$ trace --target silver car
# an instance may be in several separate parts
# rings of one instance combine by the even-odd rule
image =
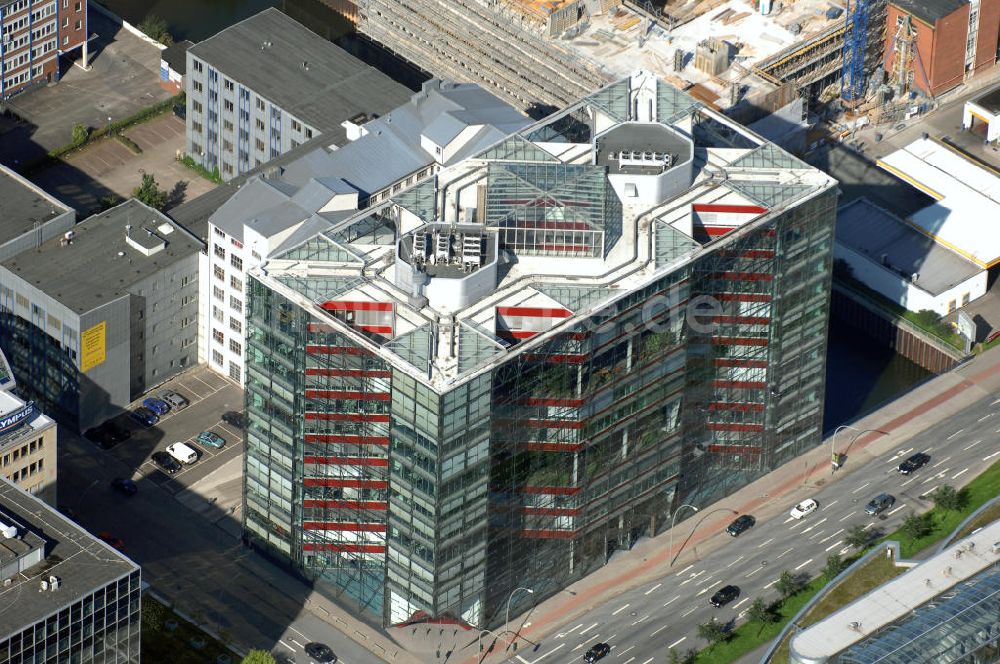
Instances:
[[[189,401],[179,394],[173,391],[164,391],[158,397],[167,403],[168,403],[173,410],[179,410],[189,406]]]

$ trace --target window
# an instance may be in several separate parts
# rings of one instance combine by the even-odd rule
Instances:
[[[229,375],[231,379],[238,382],[240,381],[241,371],[240,365],[231,362],[229,366]]]
[[[217,286],[213,286],[213,294],[215,298],[221,301],[225,302],[225,297],[223,289]]]
[[[82,21],[78,20],[75,23],[75,30],[80,30],[82,27]]]
[[[305,135],[307,139],[311,139],[313,136],[313,130],[308,128],[305,131]]]
[[[212,314],[214,319],[219,322],[224,322],[224,314],[223,310],[219,307],[213,305],[212,310]]]
[[[75,10],[76,12],[80,12],[82,9],[82,3],[80,2],[76,2],[75,5]]]
[[[234,254],[232,254],[230,258],[230,262],[233,267],[242,272],[243,267],[243,263],[241,258]]]
[[[962,306],[969,304],[970,300],[970,293],[966,292],[968,293],[963,294],[962,299],[961,297]]]
[[[948,313],[952,313],[956,308],[956,301],[954,300],[950,300],[947,305],[947,309]]]
[[[226,249],[220,245],[214,245],[213,251],[216,256],[220,258],[225,259],[226,255]]]
[[[194,70],[200,73],[203,72],[203,64],[201,61],[197,60],[193,60],[193,66]]]
[[[237,333],[242,334],[242,322],[238,319],[234,317],[230,317],[229,325],[231,330]]]
[[[224,363],[224,359],[222,353],[217,350],[212,350],[212,359],[213,363],[221,367]]]
[[[265,102],[260,97],[256,98],[256,108],[259,110],[264,111],[265,109]]]
[[[265,129],[265,125],[264,121],[258,118],[257,120],[256,118],[256,126],[257,130],[262,131],[266,130]]]
[[[233,151],[233,146],[232,142],[226,139],[224,139],[222,143],[223,143],[223,150],[228,153],[234,152]]]
[[[297,120],[293,119],[291,121],[291,128],[295,131],[301,132],[302,129],[302,125]]]
[[[202,103],[196,100],[192,100],[192,109],[193,111],[198,113],[202,113],[203,109]]]
[[[235,238],[231,238],[231,244],[235,247],[239,249],[243,249],[243,245],[242,242],[241,242]]]
[[[216,342],[220,343],[224,343],[224,334],[221,330],[213,329],[213,338]]]
[[[265,143],[260,139],[256,139],[255,144],[256,149],[262,153],[265,149]]]
[[[230,280],[230,284],[232,288],[238,292],[243,292],[243,286],[242,281],[234,276],[231,276]]]
[[[193,133],[198,134],[202,133],[203,129],[202,123],[194,121],[192,123],[192,129]]]
[[[229,91],[233,91],[234,89],[234,82],[228,79],[224,79],[224,88]]]
[[[64,17],[62,27],[64,28],[68,28],[69,24],[69,20],[68,17]]]
[[[230,113],[234,112],[234,105],[232,101],[228,100],[224,100],[224,109],[225,111]]]
[[[230,132],[234,130],[234,126],[232,122],[229,120],[224,119],[223,122],[223,129]]]
[[[230,351],[238,355],[242,356],[242,349],[241,344],[231,338],[229,345]]]
[[[230,307],[235,311],[242,313],[243,305],[242,301],[234,296],[230,296]]]
[[[223,161],[222,168],[222,172],[225,174],[230,174],[230,176],[233,172],[233,168],[232,165],[227,162]]]
[[[202,93],[203,91],[203,85],[201,82],[197,81],[193,81],[192,86],[193,90],[197,93]]]

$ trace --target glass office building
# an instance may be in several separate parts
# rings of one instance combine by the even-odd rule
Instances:
[[[820,442],[827,324],[836,194],[834,181],[644,71],[624,79],[373,207],[286,242],[249,281],[245,529],[261,548],[389,625],[425,618],[451,618],[482,627],[497,624],[515,587],[534,590],[514,595],[513,610],[543,599],[606,563],[612,553],[665,530],[674,505],[719,499]]]

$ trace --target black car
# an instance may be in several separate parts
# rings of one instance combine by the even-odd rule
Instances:
[[[170,474],[178,472],[181,468],[181,464],[168,453],[163,451],[154,452],[151,458],[154,464],[162,470]]]
[[[133,480],[124,478],[115,478],[111,483],[111,487],[127,496],[133,496],[138,492],[138,488],[136,484]]]
[[[242,413],[234,411],[227,411],[221,417],[222,421],[230,425],[239,429],[244,429],[244,417]]]
[[[865,513],[869,515],[877,515],[894,505],[895,499],[893,495],[883,493],[872,499],[865,507]]]
[[[907,475],[917,470],[927,464],[930,460],[930,456],[926,453],[920,452],[913,455],[899,465],[898,472],[903,475]]]
[[[710,602],[714,607],[719,608],[739,597],[740,593],[739,587],[732,585],[727,585],[720,589],[711,597]]]
[[[142,426],[151,427],[159,422],[159,416],[148,408],[144,407],[139,407],[129,413],[132,419]]]
[[[610,644],[601,642],[595,645],[586,652],[584,656],[584,661],[588,663],[592,663],[604,658],[611,650]]]
[[[750,515],[741,515],[732,522],[727,528],[727,533],[734,537],[736,537],[755,525],[755,518]]]
[[[304,649],[307,655],[315,661],[321,664],[332,664],[337,662],[337,657],[330,647],[322,643],[310,642],[305,645]]]

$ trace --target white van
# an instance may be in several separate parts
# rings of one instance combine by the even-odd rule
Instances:
[[[198,458],[197,452],[191,447],[182,442],[176,442],[165,449],[174,459],[184,464],[192,464],[196,462]]]

